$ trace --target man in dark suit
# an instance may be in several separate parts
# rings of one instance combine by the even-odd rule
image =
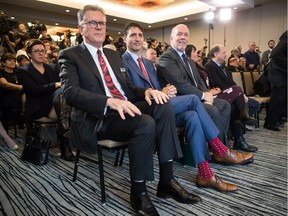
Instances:
[[[181,157],[182,153],[175,128],[175,120],[171,105],[167,102],[168,96],[157,90],[135,87],[125,76],[125,71],[119,53],[102,47],[106,33],[106,16],[104,10],[98,6],[87,5],[78,12],[78,28],[82,35],[84,40],[81,45],[62,50],[59,56],[59,61],[61,65],[61,71],[60,75],[65,99],[72,106],[70,142],[72,146],[90,153],[95,153],[97,139],[110,139],[118,141],[129,140],[130,144],[128,148],[131,183],[131,191],[130,198],[132,207],[138,215],[159,215],[148,195],[146,189],[145,180],[154,180],[153,169],[153,152],[155,144],[159,159],[160,179],[157,190],[157,196],[163,198],[172,198],[179,202],[190,204],[200,201],[200,197],[187,192],[173,177],[173,159]]]
[[[229,150],[217,137],[219,131],[207,113],[199,98],[195,95],[188,95],[176,96],[177,91],[174,86],[168,85],[161,91],[169,96],[175,114],[176,124],[177,127],[184,128],[188,144],[192,154],[194,162],[198,168],[198,174],[196,178],[196,184],[200,187],[205,187],[209,186],[220,191],[233,191],[237,190],[237,186],[224,182],[217,176],[213,174],[208,161],[210,158],[206,141],[215,151],[213,157],[215,161],[223,162],[229,164],[243,164],[249,161],[253,158],[253,154],[247,154],[239,153],[233,150]],[[143,28],[137,23],[127,23],[124,33],[124,39],[127,49],[123,56],[123,62],[126,71],[130,76],[133,83],[140,87],[154,88],[160,90],[161,88],[158,82],[155,70],[153,66],[153,62],[141,57],[141,55],[144,39]]]
[[[165,86],[167,84],[173,84],[177,89],[177,93],[180,95],[194,94],[198,96],[204,103],[205,108],[220,132],[218,136],[223,143],[227,146],[229,146],[227,139],[227,134],[229,127],[230,113],[231,109],[230,104],[226,101],[219,99],[214,99],[212,94],[208,90],[204,82],[201,78],[197,69],[194,61],[193,61],[185,55],[185,49],[188,43],[189,34],[189,30],[185,24],[179,24],[172,29],[170,40],[171,46],[161,56],[158,62],[157,69],[158,80],[159,80],[161,86]]]
[[[210,49],[209,54],[210,59],[204,66],[208,74],[210,87],[213,88],[220,88],[221,92],[216,96],[230,102],[231,106],[231,120],[230,118],[231,126],[231,131],[234,138],[234,148],[250,152],[254,152],[258,150],[258,148],[254,146],[248,144],[243,136],[243,126],[241,122],[244,122],[249,125],[255,125],[256,121],[255,119],[250,117],[248,113],[248,106],[246,106],[246,99],[248,103],[248,99],[243,92],[243,90],[233,81],[231,71],[227,70],[224,64],[227,56],[226,52],[226,48],[220,44],[216,44]]]
[[[264,127],[270,130],[277,131],[282,131],[279,127],[282,122],[282,117],[287,117],[287,30],[281,36],[278,43],[275,48],[271,51],[270,58],[270,62],[268,65],[268,78],[272,85],[271,98],[267,108],[267,115],[266,115]]]

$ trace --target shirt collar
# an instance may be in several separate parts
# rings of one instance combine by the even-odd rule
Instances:
[[[128,50],[127,51],[135,62],[138,63],[138,58],[142,56],[139,56],[136,54]]]
[[[186,56],[185,52],[183,52],[179,51],[172,46],[171,46],[177,53],[181,58],[182,60],[182,55],[185,54]]]
[[[83,43],[84,43],[88,50],[91,54],[93,56],[97,55],[97,50],[100,49],[103,55],[104,51],[103,53],[103,47],[99,48],[95,48],[95,47],[89,44],[84,41]]]

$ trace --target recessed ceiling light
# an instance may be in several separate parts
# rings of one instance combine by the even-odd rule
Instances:
[[[148,28],[151,28],[151,25],[148,25]]]
[[[64,11],[68,12],[66,13],[69,13],[71,11],[68,9]]]
[[[115,19],[114,17],[113,21],[117,21],[116,17]]]
[[[239,8],[235,7],[232,9],[236,10]]]
[[[60,23],[55,23],[56,26],[60,25],[58,24]]]
[[[14,20],[16,18],[12,16],[11,19]]]
[[[186,18],[185,16],[184,20],[188,20],[187,16]]]
[[[122,32],[118,32],[119,36],[121,33]]]

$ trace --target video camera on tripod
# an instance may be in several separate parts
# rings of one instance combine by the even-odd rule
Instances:
[[[13,29],[17,29],[18,27],[18,22],[14,20],[8,18],[3,11],[0,11],[0,35],[8,35],[10,30],[11,32]]]

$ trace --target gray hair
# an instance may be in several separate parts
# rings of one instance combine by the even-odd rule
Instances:
[[[97,5],[88,5],[84,6],[84,8],[79,10],[77,14],[78,22],[79,26],[80,24],[83,20],[83,18],[84,14],[88,11],[97,11],[101,12],[105,17],[106,15],[104,9]]]

